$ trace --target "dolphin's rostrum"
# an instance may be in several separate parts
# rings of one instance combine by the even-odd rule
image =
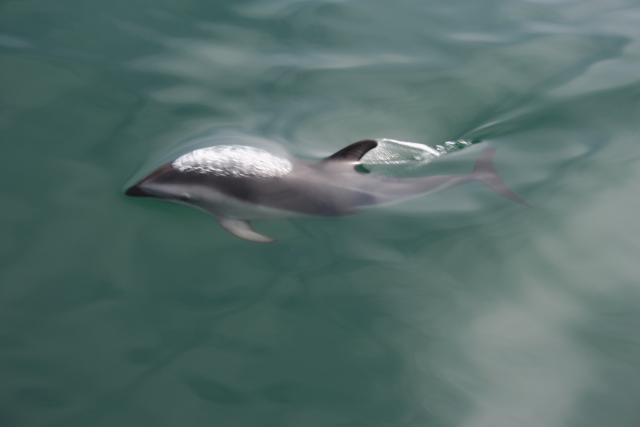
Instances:
[[[362,140],[348,146],[319,162],[310,162],[273,154],[260,148],[242,145],[221,145],[197,149],[181,156],[159,168],[125,191],[127,195],[159,198],[186,204],[202,209],[216,216],[223,228],[240,238],[256,242],[269,242],[273,240],[253,230],[248,222],[253,219],[297,215],[336,216],[352,214],[365,207],[407,198],[446,188],[471,180],[481,181],[503,196],[522,204],[527,204],[524,200],[508,189],[496,173],[492,163],[495,150],[488,148],[483,151],[472,173],[467,175],[443,175],[414,178],[395,178],[359,173],[355,169],[364,155],[377,146],[376,140]]]

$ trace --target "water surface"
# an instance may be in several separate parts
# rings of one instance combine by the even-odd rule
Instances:
[[[23,0],[0,4],[0,115],[2,194],[0,257],[0,424],[4,426],[144,426],[211,425],[234,426],[636,426],[640,420],[639,258],[640,102],[640,8],[633,0],[432,2],[262,0],[233,2],[142,0],[42,2]],[[497,149],[496,165],[504,180],[534,206],[526,210],[473,183],[415,200],[340,219],[306,218],[257,223],[255,228],[279,240],[274,245],[255,245],[230,237],[207,215],[181,206],[125,198],[120,191],[132,176],[205,132],[231,129],[282,142],[293,155],[321,158],[354,141],[374,136],[438,145],[448,140],[480,141]],[[460,161],[445,167],[468,173],[474,158]]]

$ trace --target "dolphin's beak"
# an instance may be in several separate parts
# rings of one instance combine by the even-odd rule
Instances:
[[[158,184],[161,182],[173,171],[170,165],[165,165],[160,167],[153,172],[125,190],[125,194],[128,196],[139,197],[155,197],[162,198],[167,197],[158,188]]]
[[[152,195],[144,189],[143,185],[143,181],[140,182],[129,187],[125,192],[126,196],[141,197],[148,197]]]

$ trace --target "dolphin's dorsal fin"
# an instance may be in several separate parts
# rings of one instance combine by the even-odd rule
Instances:
[[[269,243],[274,240],[259,233],[252,229],[250,224],[246,221],[238,219],[219,216],[218,219],[220,225],[226,230],[237,237],[242,239],[260,243]]]
[[[377,141],[373,140],[362,140],[349,145],[338,151],[332,155],[323,160],[326,162],[329,161],[345,161],[356,162],[360,160],[367,152],[374,148],[378,145]]]

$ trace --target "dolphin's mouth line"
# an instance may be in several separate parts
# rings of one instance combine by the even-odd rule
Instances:
[[[139,197],[158,198],[163,199],[170,200],[183,203],[188,203],[192,201],[191,197],[188,193],[184,192],[176,195],[169,196],[160,191],[155,191],[149,188],[141,185],[143,183],[138,183],[131,186],[125,191],[125,195],[133,197]]]

